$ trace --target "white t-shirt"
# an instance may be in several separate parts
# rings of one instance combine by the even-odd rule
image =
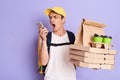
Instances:
[[[69,53],[69,45],[63,45],[61,46],[56,46],[58,47],[52,46],[50,46],[50,58],[45,72],[45,76],[44,80],[76,80],[76,73],[74,65],[70,62],[69,61],[68,55]],[[67,33],[63,36],[61,37],[58,36],[52,32],[51,43],[64,43],[69,42],[69,39]]]

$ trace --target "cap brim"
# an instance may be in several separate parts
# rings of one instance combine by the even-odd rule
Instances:
[[[46,9],[45,12],[45,13],[48,17],[49,13],[53,10],[49,8],[50,9]]]

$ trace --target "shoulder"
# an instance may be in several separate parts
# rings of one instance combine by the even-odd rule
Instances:
[[[47,36],[48,35],[49,35],[53,32],[48,32]]]
[[[75,35],[72,31],[66,30],[68,34],[68,35],[72,36],[76,36]]]
[[[46,35],[47,39],[47,44],[51,43],[51,39],[52,35],[51,36],[52,32],[48,32],[47,37]]]
[[[51,33],[53,32],[48,32],[47,37],[47,38],[51,37]]]
[[[70,41],[70,43],[74,44],[75,38],[75,36],[73,32],[67,30],[68,37]]]

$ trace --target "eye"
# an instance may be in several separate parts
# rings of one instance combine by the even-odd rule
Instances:
[[[55,19],[57,19],[57,16],[54,16]]]

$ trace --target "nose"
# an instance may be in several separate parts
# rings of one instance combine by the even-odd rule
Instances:
[[[53,23],[54,22],[54,18],[50,18],[50,22]]]

